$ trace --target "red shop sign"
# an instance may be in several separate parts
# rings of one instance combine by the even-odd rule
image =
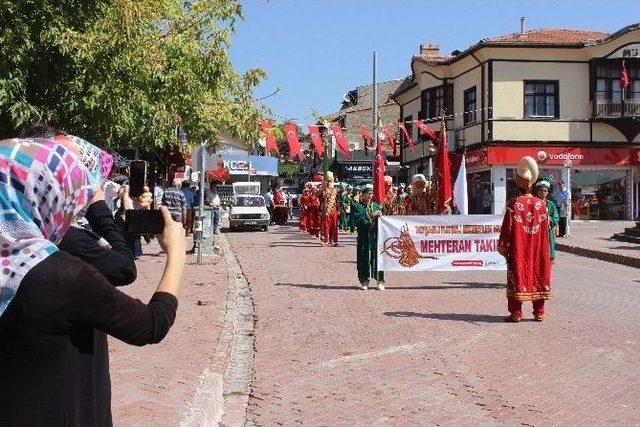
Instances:
[[[516,165],[523,156],[531,156],[541,165],[557,165],[561,166],[569,163],[573,165],[617,165],[622,166],[640,162],[637,158],[638,154],[638,149],[634,148],[605,148],[583,147],[536,147],[507,146],[503,147],[489,147],[488,160],[490,164]]]
[[[488,152],[486,147],[476,150],[469,151],[465,153],[465,162],[466,168],[470,168],[475,167],[484,166],[489,164],[488,159]]]

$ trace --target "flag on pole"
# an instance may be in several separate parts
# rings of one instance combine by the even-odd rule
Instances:
[[[275,137],[271,129],[274,126],[267,120],[265,119],[260,122],[260,127],[265,136],[266,144],[265,151],[268,156],[274,150],[279,156],[279,150],[276,142]]]
[[[284,128],[286,139],[289,145],[291,159],[297,157],[301,160],[303,160],[304,156],[302,152],[298,134],[298,129],[296,125],[292,123],[285,123]]]
[[[382,147],[382,145],[378,139],[376,146],[376,154],[374,162],[374,174],[373,179],[374,183],[373,194],[373,198],[375,202],[380,203],[384,200],[385,196],[385,188],[384,177],[386,169]]]
[[[342,153],[345,157],[350,158],[350,153],[348,147],[348,143],[340,125],[335,124],[331,125],[331,129],[335,138],[338,150]]]
[[[323,157],[323,143],[321,135],[320,136],[319,126],[315,125],[308,125],[309,132],[312,143],[319,157]]]
[[[388,129],[382,127],[382,131],[388,141],[389,145],[392,150],[394,156],[397,155],[397,147],[396,142],[393,135]]]
[[[451,213],[452,188],[450,166],[450,165],[446,140],[446,126],[443,114],[441,121],[440,141],[436,158],[436,166],[438,170],[438,213],[442,214]]]
[[[365,127],[361,125],[357,125],[357,128],[363,138],[365,143],[365,147],[370,147],[371,145],[372,137],[370,133]]]
[[[628,72],[626,66],[624,59],[622,62],[621,76],[620,79],[620,88],[623,89],[628,88],[630,85],[630,81]]]
[[[414,123],[418,126],[420,133],[421,133],[429,139],[435,142],[439,140],[436,133],[428,126],[421,120],[414,120]]]
[[[404,123],[400,121],[398,121],[398,127],[402,132],[404,136],[405,142],[407,142],[409,150],[413,152],[415,148],[414,143],[411,137],[408,132]]]
[[[460,166],[458,170],[457,176],[454,183],[453,196],[454,205],[456,206],[459,214],[464,215],[468,215],[468,204],[467,181],[466,172],[465,155],[463,152],[462,156]]]

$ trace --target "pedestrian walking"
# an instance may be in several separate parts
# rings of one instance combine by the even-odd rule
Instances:
[[[0,141],[0,158],[11,174],[11,180],[0,183],[3,215],[11,218],[0,231],[0,241],[6,253],[5,273],[0,279],[0,393],[0,426],[40,425],[111,425],[110,379],[105,340],[98,340],[95,332],[100,331],[133,345],[156,343],[163,339],[174,322],[184,265],[184,234],[179,226],[171,221],[168,210],[162,209],[166,229],[158,239],[168,255],[164,272],[156,291],[147,305],[119,291],[106,278],[87,263],[60,250],[56,245],[69,229],[72,220],[85,208],[92,197],[93,189],[88,178],[89,171],[67,148],[50,140],[15,140]]]
[[[548,198],[551,188],[551,184],[548,180],[541,179],[536,182],[535,189],[536,196],[545,202],[546,204],[549,221],[549,235],[550,257],[551,263],[554,265],[556,256],[555,245],[556,226],[558,225],[560,218],[558,210],[556,207],[555,203]]]
[[[377,265],[377,220],[382,214],[382,207],[371,199],[373,188],[372,184],[367,184],[363,189],[358,202],[353,207],[354,222],[357,228],[357,265],[358,277],[361,289],[367,290],[370,284],[371,279],[375,280],[378,290],[385,290],[384,272],[378,270]]]
[[[275,213],[274,194],[271,188],[264,194],[265,203],[270,217],[270,225],[274,225],[275,221],[276,223]]]
[[[509,316],[504,320],[510,322],[519,322],[523,316],[522,309],[522,301],[533,301],[533,314],[536,321],[543,321],[545,314],[545,300],[549,299],[551,290],[550,275],[549,226],[549,219],[545,202],[531,194],[533,183],[538,179],[538,165],[533,158],[526,156],[519,163],[517,169],[516,182],[521,194],[507,202],[507,206],[498,243],[498,251],[507,259],[507,293]]]
[[[558,183],[558,190],[553,194],[553,198],[557,204],[558,209],[560,218],[558,223],[559,229],[559,237],[566,237],[566,232],[568,216],[569,206],[571,202],[571,197],[569,191],[561,179]]]
[[[221,200],[218,194],[217,189],[214,183],[211,183],[211,191],[210,195],[211,199],[210,201],[211,211],[211,218],[212,230],[213,234],[219,234],[219,227],[221,212]]]
[[[194,219],[193,214],[194,198],[194,194],[191,189],[189,182],[183,181],[181,190],[184,196],[185,200],[185,214],[184,223],[185,235],[189,235],[190,231],[189,230],[193,228],[193,221]]]
[[[162,199],[162,205],[167,207],[174,221],[182,223],[184,225],[186,214],[186,202],[184,194],[181,189],[181,180],[175,177],[173,181],[173,186],[165,190]]]

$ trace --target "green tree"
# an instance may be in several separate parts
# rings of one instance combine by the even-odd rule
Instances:
[[[0,137],[11,136],[30,123],[42,121],[105,146],[122,148],[163,146],[176,143],[176,126],[181,125],[186,129],[193,144],[207,138],[214,142],[219,131],[224,130],[252,144],[256,144],[259,136],[257,124],[261,112],[254,106],[252,91],[267,75],[261,69],[252,69],[240,75],[233,69],[227,54],[236,22],[242,17],[239,0],[120,0],[102,1],[80,0],[0,0],[0,88]]]

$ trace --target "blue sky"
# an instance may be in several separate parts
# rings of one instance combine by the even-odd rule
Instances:
[[[404,77],[410,73],[410,58],[418,52],[420,43],[439,43],[441,52],[448,53],[456,49],[463,50],[483,38],[519,31],[520,17],[525,15],[528,29],[548,27],[573,28],[613,32],[640,20],[640,0],[565,0],[561,1],[499,0],[451,0],[447,1],[415,0],[243,0],[244,21],[239,23],[230,54],[233,65],[239,72],[254,67],[261,67],[269,73],[269,78],[256,92],[256,98],[272,93],[278,85],[283,88],[279,93],[265,101],[277,116],[295,119],[301,124],[312,122],[311,108],[324,114],[336,111],[345,92],[358,86],[371,83],[371,52],[376,50],[378,57],[378,81]]]

